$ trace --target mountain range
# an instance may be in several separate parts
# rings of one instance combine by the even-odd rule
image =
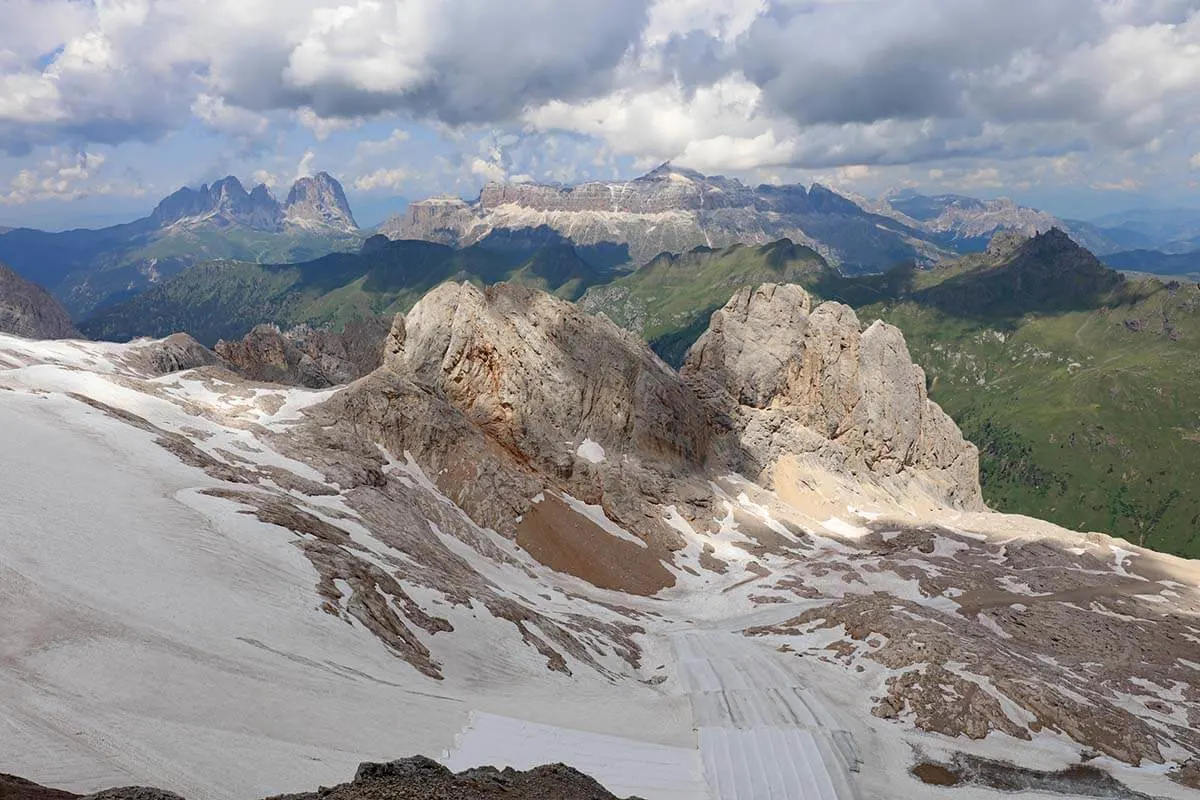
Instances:
[[[927,266],[949,255],[983,250],[997,232],[1014,232],[1029,236],[1058,228],[1095,253],[1108,254],[1144,245],[1149,240],[1134,231],[1063,219],[1004,199],[986,201],[955,194],[925,196],[906,189],[876,200],[838,193],[819,184],[751,187],[738,181],[665,164],[633,181],[587,183],[575,186],[535,184],[487,184],[474,202],[451,197],[412,202],[404,215],[390,218],[379,231],[392,238],[424,239],[454,246],[478,245],[491,248],[534,247],[563,238],[572,242],[586,259],[607,266],[641,267],[662,253],[683,253],[700,246],[719,249],[735,244],[763,244],[783,238],[812,248],[844,274],[883,272],[908,259]]]
[[[248,191],[235,176],[195,189],[184,187],[161,201],[149,216],[126,224],[96,230],[80,229],[56,233],[16,228],[0,235],[0,259],[24,277],[49,289],[78,321],[96,310],[135,295],[194,264],[217,258],[288,261],[310,259],[332,251],[358,248],[364,237],[360,234],[340,183],[324,172],[297,180],[281,204],[264,184]]]
[[[80,324],[87,335],[101,339],[123,341],[142,336],[164,336],[184,330],[209,346],[221,339],[238,339],[258,324],[269,323],[288,328],[298,325],[343,327],[347,322],[405,311],[427,291],[447,280],[471,280],[483,285],[507,280],[542,288],[575,300],[587,287],[601,281],[607,274],[584,262],[570,245],[549,245],[530,254],[496,251],[477,246],[462,249],[416,240],[393,241],[379,234],[367,240],[358,253],[333,253],[311,261],[292,264],[264,264],[241,261],[213,261],[197,265],[127,301],[101,310]]]
[[[405,215],[387,220],[379,231],[393,239],[423,239],[460,247],[476,244],[488,248],[535,247],[565,239],[573,243],[584,258],[604,266],[641,267],[663,252],[681,253],[699,246],[719,248],[738,243],[764,243],[783,238],[811,247],[845,272],[880,271],[910,258],[928,262],[942,253],[923,232],[887,217],[868,212],[852,201],[817,183],[809,188],[800,185],[748,187],[736,179],[706,176],[691,170],[664,165],[632,181],[564,186],[529,184],[487,184],[475,201],[439,198],[411,203]]]
[[[1030,236],[1056,227],[1118,268],[1167,274],[1190,274],[1197,266],[1181,238],[1164,244],[1160,235],[1182,236],[1189,230],[1185,211],[1154,228],[1152,212],[1098,225],[1059,218],[1003,199],[986,201],[959,195],[926,196],[905,190],[876,200],[836,192],[818,184],[750,187],[732,179],[664,165],[633,181],[588,183],[580,185],[488,184],[474,201],[439,197],[410,203],[406,214],[388,219],[379,230],[390,238],[430,241],[458,248],[476,246],[520,262],[549,245],[574,248],[581,259],[601,271],[637,269],[664,253],[686,253],[697,247],[720,249],[735,244],[763,244],[785,238],[814,250],[843,274],[882,272],[908,260],[927,266],[952,255],[982,250],[996,233],[1008,231]],[[358,227],[341,185],[326,172],[297,180],[281,203],[264,184],[247,190],[235,177],[179,191],[162,200],[148,217],[111,228],[53,233],[23,229],[0,231],[0,258],[29,280],[46,286],[80,322],[99,310],[132,297],[193,264],[212,259],[280,263],[309,260],[334,251],[356,251],[366,236]]]

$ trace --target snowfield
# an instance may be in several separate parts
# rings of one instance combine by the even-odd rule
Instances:
[[[30,341],[0,336],[0,758],[0,771],[77,792],[130,784],[157,785],[195,800],[241,800],[347,781],[359,763],[430,754],[456,770],[485,763],[522,768],[561,760],[594,776],[617,794],[656,800],[777,798],[823,800],[938,797],[999,798],[1003,793],[976,785],[949,790],[924,785],[907,772],[916,760],[965,752],[1053,771],[1077,762],[1080,746],[1064,732],[1047,729],[1030,742],[997,731],[978,739],[921,730],[910,711],[888,720],[869,713],[904,669],[869,657],[895,644],[880,634],[854,641],[843,626],[793,621],[832,602],[879,591],[931,618],[949,617],[1003,643],[1009,618],[989,612],[974,620],[956,612],[973,585],[933,597],[934,571],[914,573],[913,552],[889,562],[855,548],[862,539],[897,548],[905,536],[873,534],[867,523],[904,514],[873,499],[846,499],[879,511],[835,517],[808,512],[735,475],[714,485],[714,533],[698,532],[671,507],[663,514],[689,541],[672,570],[679,582],[649,598],[603,590],[540,565],[508,539],[473,525],[405,454],[391,454],[382,473],[417,522],[402,529],[380,523],[386,513],[282,445],[308,410],[334,393],[249,384],[203,370],[159,377],[139,374],[125,362],[126,346]],[[962,537],[935,541],[928,552],[946,574],[974,548],[1031,535],[1016,519],[987,514],[944,515],[937,522]],[[1169,798],[1195,795],[1163,775],[1188,754],[1184,745],[1171,745],[1164,765],[1097,760],[1131,788]],[[1140,711],[1142,691],[1177,707],[1167,719],[1189,720],[1187,686],[1126,685],[1119,702]],[[1159,590],[1195,596],[1195,575],[1176,572],[1167,587],[1147,578],[1137,593],[1175,604]],[[568,496],[569,509],[645,547],[595,508]],[[1105,556],[1115,574],[1130,580],[1143,551],[1123,550]],[[588,439],[577,454],[593,463],[618,457]],[[1010,584],[1030,604],[1043,592],[1025,576]],[[418,580],[424,569],[439,569],[461,583]],[[364,593],[364,574],[396,576]],[[388,634],[387,614],[408,625],[404,634]],[[1022,798],[1063,796],[1029,791]]]

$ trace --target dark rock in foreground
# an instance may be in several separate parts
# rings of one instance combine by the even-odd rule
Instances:
[[[456,774],[429,758],[418,756],[387,763],[364,763],[360,765],[353,781],[330,788],[322,787],[315,792],[276,796],[270,800],[619,800],[596,781],[574,769],[561,764],[541,766],[525,771],[487,767],[472,769]],[[81,796],[69,792],[47,788],[14,776],[0,775],[0,800],[75,800]],[[82,800],[182,800],[179,796],[167,791],[143,787],[115,788],[88,796]]]

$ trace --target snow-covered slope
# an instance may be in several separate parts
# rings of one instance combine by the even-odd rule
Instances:
[[[0,338],[0,737],[0,770],[81,792],[129,782],[162,786],[197,800],[253,797],[338,783],[360,762],[426,753],[450,765],[571,763],[616,791],[648,798],[879,798],[944,796],[908,773],[917,762],[954,766],[956,758],[1006,759],[1028,770],[1056,771],[1079,763],[1081,755],[1134,790],[1181,799],[1194,793],[1166,775],[1200,751],[1196,730],[1200,704],[1200,571],[1193,565],[1097,535],[1083,537],[1031,519],[947,508],[916,483],[832,468],[832,455],[785,455],[755,480],[719,469],[700,482],[659,471],[633,440],[623,447],[592,417],[588,436],[563,442],[558,476],[574,473],[573,496],[535,461],[522,461],[531,488],[521,514],[541,521],[537,531],[470,496],[470,482],[489,480],[502,498],[517,484],[505,465],[523,443],[487,425],[474,462],[494,466],[465,479],[457,461],[381,447],[426,424],[445,447],[474,441],[456,427],[487,406],[481,394],[461,416],[415,417],[408,368],[443,335],[424,326],[474,324],[444,333],[466,362],[428,365],[484,386],[504,363],[490,316],[525,298],[499,292],[445,316],[432,304],[393,329],[383,374],[323,392],[247,382],[215,366],[156,376],[144,341],[124,346]],[[543,565],[530,554],[566,544],[613,561],[659,553],[670,584],[654,591],[609,589]],[[553,341],[609,330],[553,303],[534,297],[525,318]],[[613,473],[641,481],[639,498],[598,501],[577,485]],[[637,378],[652,403],[675,397],[670,370],[641,360],[657,376]],[[964,799],[998,794],[961,770]],[[430,383],[430,403],[465,402]],[[614,510],[637,507],[656,518],[610,518]],[[611,366],[618,344],[590,345]],[[605,395],[592,393],[589,408],[607,408]]]

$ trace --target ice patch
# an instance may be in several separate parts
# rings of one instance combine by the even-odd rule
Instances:
[[[606,458],[606,454],[604,448],[598,443],[586,437],[576,450],[576,455],[581,458],[593,464],[599,464],[604,462]]]
[[[821,523],[827,530],[838,535],[852,539],[859,539],[865,536],[869,535],[870,531],[866,528],[853,525],[839,518],[832,517]]]

